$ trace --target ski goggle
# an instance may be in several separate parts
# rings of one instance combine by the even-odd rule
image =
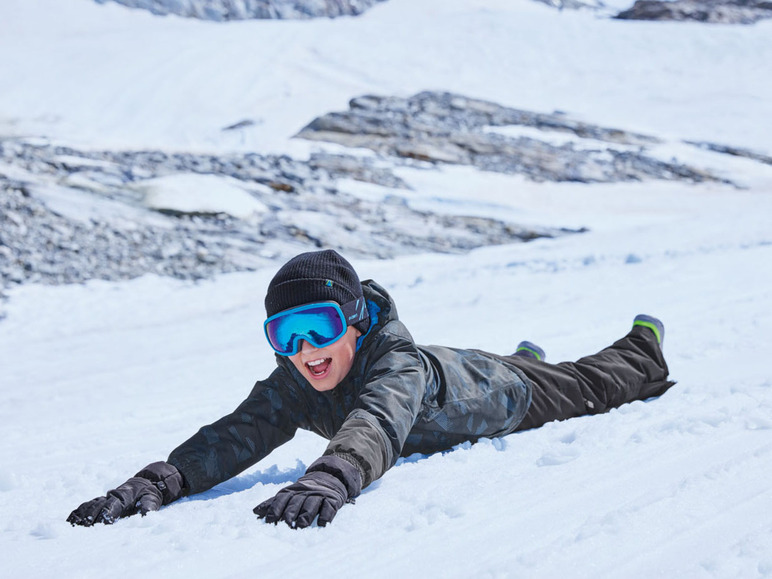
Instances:
[[[347,327],[368,318],[365,298],[360,298],[341,306],[333,301],[312,303],[288,309],[269,317],[264,324],[265,333],[270,346],[281,356],[291,356],[298,353],[301,339],[307,341],[317,348],[323,348],[336,342],[346,333]]]

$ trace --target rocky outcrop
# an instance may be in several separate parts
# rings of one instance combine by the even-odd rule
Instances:
[[[732,24],[752,24],[761,19],[772,17],[772,1],[768,0],[675,0],[671,1],[651,0],[637,0],[631,8],[620,13],[615,17],[619,19],[648,20],[694,21],[709,23]]]
[[[143,9],[157,15],[172,15],[215,21],[225,21],[255,19],[291,19],[334,18],[342,16],[358,16],[383,0],[95,0],[99,3],[115,2],[131,8]],[[617,14],[614,18],[640,20],[685,20],[711,23],[750,24],[772,16],[772,2],[765,0],[637,0],[631,8]],[[602,0],[536,0],[560,10],[589,9],[606,13],[608,9]]]
[[[602,0],[536,0],[536,1],[561,10],[567,9],[570,10],[576,10],[587,9],[599,11],[605,8],[605,6]]]
[[[385,167],[376,167],[372,160],[320,153],[303,162],[286,156],[171,154],[159,151],[86,151],[21,140],[0,140],[0,298],[4,287],[29,282],[52,284],[80,282],[91,279],[120,280],[151,273],[185,279],[201,279],[221,273],[258,269],[314,247],[333,247],[350,256],[386,258],[416,252],[463,252],[482,246],[517,242],[569,233],[555,228],[523,227],[501,220],[475,216],[437,214],[411,208],[406,189],[359,197],[337,187],[337,178],[353,179],[387,187],[408,187]],[[147,190],[157,191],[176,176],[197,176],[206,180],[204,189],[213,197],[208,207],[227,207],[217,192],[238,189],[253,200],[246,212],[166,208],[147,202]],[[196,180],[188,178],[176,182],[192,188]],[[225,180],[228,189],[217,188],[217,179]]]
[[[100,3],[111,1],[133,8],[145,9],[157,15],[175,15],[215,21],[223,21],[253,19],[288,19],[333,18],[341,16],[354,16],[359,15],[377,3],[386,0],[95,0]]]
[[[365,96],[351,100],[348,111],[330,113],[313,121],[299,132],[298,136],[305,139],[332,142],[351,147],[363,147],[396,159],[412,159],[437,164],[459,164],[475,166],[483,170],[522,175],[537,181],[569,181],[589,183],[635,181],[650,179],[682,180],[692,182],[723,181],[705,170],[673,161],[663,161],[646,154],[646,147],[660,142],[654,137],[573,120],[561,113],[545,114],[505,107],[493,103],[444,92],[423,92],[409,98]],[[519,130],[523,135],[509,136]]]

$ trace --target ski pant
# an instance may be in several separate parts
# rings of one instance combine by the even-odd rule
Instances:
[[[585,415],[602,413],[628,402],[661,395],[675,383],[667,380],[668,370],[661,348],[653,332],[645,327],[635,326],[626,336],[596,354],[584,357],[574,362],[564,362],[553,364],[534,359],[517,356],[506,357],[508,361],[521,370],[532,384],[532,402],[523,420],[516,429],[517,431],[539,427],[548,422]]]

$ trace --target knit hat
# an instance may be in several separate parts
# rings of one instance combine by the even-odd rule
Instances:
[[[363,297],[363,291],[358,275],[349,262],[333,249],[299,254],[281,267],[269,284],[265,299],[265,309],[268,317],[287,309],[305,304],[323,301],[333,301],[342,306],[347,303]],[[367,318],[354,325],[360,332],[365,333],[369,327],[369,319]]]

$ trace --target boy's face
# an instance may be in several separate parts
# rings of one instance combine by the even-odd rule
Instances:
[[[356,352],[356,341],[361,334],[354,326],[349,326],[344,336],[334,343],[322,348],[317,348],[304,339],[297,354],[288,357],[296,368],[310,383],[315,390],[322,392],[334,389],[345,377],[351,369]]]

